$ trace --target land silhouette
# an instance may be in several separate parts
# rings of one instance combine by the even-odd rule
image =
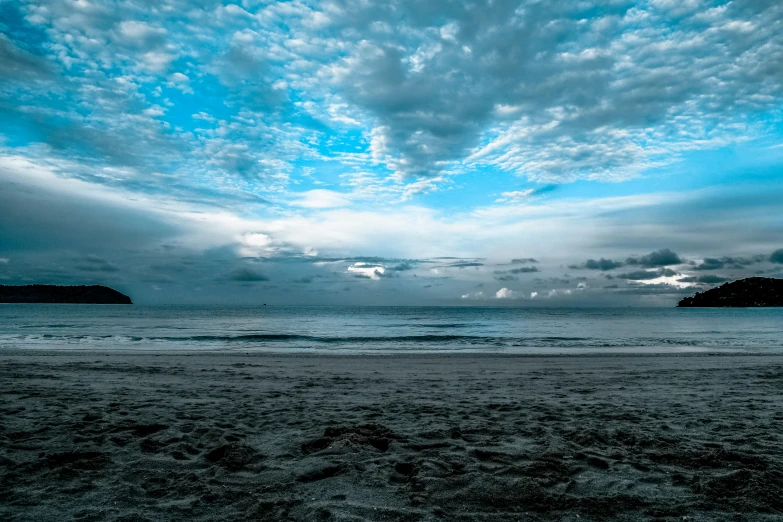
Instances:
[[[0,285],[0,303],[20,303],[61,304],[133,304],[129,296],[123,294],[111,288],[102,285],[80,286],[36,285]]]
[[[783,279],[755,277],[730,282],[704,292],[698,292],[694,296],[684,298],[678,303],[678,307],[783,307]]]

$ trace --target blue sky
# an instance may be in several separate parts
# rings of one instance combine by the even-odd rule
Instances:
[[[105,283],[127,291],[141,302],[242,302],[398,304],[670,304],[683,295],[728,279],[783,271],[774,253],[782,248],[783,80],[783,7],[777,2],[754,1],[458,2],[170,2],[63,0],[34,2],[0,1],[0,218],[0,283]],[[660,251],[675,253],[664,266],[637,261]],[[612,259],[611,270],[590,269],[599,259]]]

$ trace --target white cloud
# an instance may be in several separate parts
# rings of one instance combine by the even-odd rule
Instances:
[[[180,72],[176,72],[169,75],[168,79],[167,86],[181,90],[184,93],[190,94],[194,94],[194,92],[190,85],[190,78],[186,75]]]
[[[186,250],[196,258],[213,256],[213,261],[199,265],[207,278],[229,274],[231,262],[243,256],[257,259],[240,261],[271,281],[282,280],[268,267],[280,265],[288,277],[306,279],[307,270],[321,270],[310,288],[322,290],[336,284],[342,293],[346,280],[356,282],[355,276],[376,280],[373,292],[418,299],[426,293],[448,299],[478,300],[540,298],[594,299],[609,281],[585,273],[563,276],[570,257],[592,250],[621,259],[647,253],[659,234],[687,261],[701,258],[676,246],[698,244],[706,251],[719,251],[730,236],[737,255],[758,254],[779,249],[779,237],[748,237],[744,226],[736,237],[729,227],[719,226],[711,231],[697,228],[704,214],[689,215],[686,211],[713,208],[710,192],[688,194],[606,199],[552,201],[502,213],[491,210],[445,214],[421,207],[374,207],[362,211],[347,208],[323,209],[311,215],[294,213],[287,208],[275,208],[261,216],[176,199],[167,194],[151,195],[60,176],[60,171],[78,172],[78,165],[67,163],[35,164],[25,157],[0,155],[0,181],[3,186],[33,199],[47,193],[49,201],[71,201],[73,207],[111,209],[104,214],[133,215],[139,229],[162,231],[167,243]],[[508,271],[510,258],[533,255],[540,261],[538,278],[509,283],[516,289],[504,288],[486,294],[476,283],[494,284],[495,270]],[[630,284],[614,273],[613,296],[620,299],[630,295],[677,294],[676,276]],[[766,197],[776,209],[781,195],[775,193],[737,196],[760,213]],[[427,258],[458,255],[471,261],[483,255],[481,270],[450,268],[460,263]],[[371,259],[361,262],[346,256],[377,256],[387,259],[418,259],[412,270],[391,270],[402,263]],[[19,274],[27,264],[17,251],[5,251],[3,260],[14,258],[1,275],[7,280],[14,266]],[[144,253],[160,249],[160,234],[134,239]],[[119,266],[124,277],[139,277],[140,267],[133,259]],[[734,208],[724,200],[721,207],[728,221],[746,213],[747,207]],[[14,220],[4,199],[3,225]],[[574,276],[583,274],[593,277],[587,284]],[[651,223],[635,221],[652,212]],[[2,226],[4,236],[14,227]],[[668,225],[661,216],[673,217]],[[123,172],[112,172],[111,176],[125,176]],[[129,239],[120,233],[123,245]],[[103,238],[96,248],[105,248]],[[729,276],[723,269],[718,276]]]
[[[191,116],[193,119],[206,121],[209,122],[215,122],[218,120],[217,119],[205,112],[201,111],[202,112],[195,113]]]
[[[419,194],[425,194],[436,191],[440,186],[438,185],[447,181],[443,175],[428,179],[421,179],[404,185],[402,196],[402,201],[406,201]]]
[[[237,238],[238,248],[238,252],[241,256],[254,257],[266,257],[275,253],[274,241],[269,235],[262,233],[249,233],[243,234]]]
[[[676,275],[670,276],[662,276],[651,279],[637,280],[633,280],[635,284],[648,285],[668,285],[674,288],[686,288],[695,286],[695,282],[681,282],[680,279],[686,278],[686,274],[677,273]]]
[[[362,124],[358,120],[350,116],[350,109],[348,105],[344,103],[333,103],[328,106],[327,110],[331,120],[340,123],[357,126]]]
[[[365,263],[355,263],[347,268],[347,272],[353,274],[374,280],[379,280],[385,275],[386,269],[384,266]]]
[[[561,182],[582,179],[622,180],[674,161],[687,151],[724,146],[772,132],[758,115],[778,109],[783,92],[776,62],[783,53],[783,39],[774,28],[783,17],[783,7],[774,3],[728,4],[712,9],[696,8],[694,1],[587,10],[574,3],[525,5],[500,0],[479,17],[466,3],[435,4],[423,12],[416,0],[391,5],[340,1],[323,4],[235,5],[149,12],[141,21],[133,4],[114,5],[98,0],[90,3],[58,2],[27,6],[27,18],[46,28],[48,59],[66,72],[75,97],[61,115],[73,115],[90,106],[89,127],[96,132],[92,142],[147,140],[142,146],[104,144],[104,150],[133,151],[133,159],[159,165],[158,155],[188,155],[182,175],[193,173],[214,184],[242,184],[249,179],[286,175],[303,158],[336,162],[347,171],[358,165],[383,179],[389,171],[397,182],[396,197],[403,201],[453,186],[453,172],[479,168],[494,176],[499,169],[533,179]],[[151,129],[138,127],[134,133],[120,123],[130,114],[143,112],[145,96],[165,97],[161,84],[188,94],[213,80],[225,84],[220,129],[188,129],[172,112],[157,119],[158,133],[167,139],[150,140]],[[511,189],[499,201],[519,203],[532,196]],[[13,62],[28,71],[44,68],[31,56]],[[149,75],[164,75],[153,94],[140,87],[153,80]],[[289,180],[282,177],[269,190],[285,190]],[[104,85],[123,79],[123,91]],[[40,106],[48,99],[47,89],[41,89]],[[174,101],[161,99],[158,104],[167,108]],[[91,70],[89,77],[78,77],[79,70]],[[9,77],[25,77],[17,69]]]
[[[387,9],[375,5],[373,13],[405,29],[391,47],[386,34],[362,27],[368,14],[362,6],[343,3],[334,23],[352,26],[356,40],[342,42],[348,54],[325,66],[343,99],[374,116],[372,151],[376,160],[404,176],[438,176],[450,162],[465,158],[539,180],[624,179],[672,161],[684,150],[714,148],[746,139],[751,134],[770,131],[761,125],[751,129],[747,115],[759,110],[774,110],[783,95],[778,74],[759,65],[783,53],[783,40],[770,22],[783,19],[783,8],[766,2],[749,6],[732,3],[702,19],[688,16],[699,11],[689,3],[674,8],[642,5],[608,14],[597,8],[595,15],[585,15],[581,4],[541,4],[517,10],[518,4],[498,2],[486,16],[476,17],[464,3],[420,13],[415,2],[403,2]],[[456,21],[443,26],[437,22],[442,15]]]
[[[130,40],[141,41],[155,37],[166,35],[166,30],[162,28],[152,26],[144,22],[136,21],[126,20],[119,23],[118,26],[119,31],[122,36]]]
[[[738,202],[743,194],[663,193],[617,198],[539,199],[507,173],[539,180],[622,180],[669,163],[694,150],[727,146],[746,139],[773,134],[783,93],[781,74],[783,5],[773,2],[731,2],[709,10],[696,1],[657,0],[626,9],[622,3],[585,10],[585,3],[497,2],[477,13],[466,2],[435,3],[422,10],[420,1],[288,3],[164,7],[141,14],[136,4],[95,1],[8,5],[34,24],[42,42],[24,42],[24,32],[0,36],[0,75],[9,82],[9,118],[25,122],[44,143],[26,143],[0,158],[0,175],[13,186],[60,193],[64,198],[135,209],[195,251],[268,258],[331,256],[458,256],[499,260],[528,255],[549,256],[540,278],[521,278],[519,290],[501,289],[503,296],[546,296],[545,288],[568,286],[581,298],[600,289],[591,279],[589,291],[548,271],[570,256],[630,254],[663,247],[717,253],[726,243],[749,253],[771,251],[780,227],[774,189],[744,193],[753,204]],[[418,274],[453,299],[480,277],[495,285],[489,263],[479,271],[422,266]],[[343,264],[332,273],[387,278],[383,265]],[[740,208],[753,208],[753,226],[739,230]],[[484,293],[470,291],[465,297],[483,299]],[[675,283],[659,277],[643,283]],[[23,264],[11,250],[14,266]]]
[[[140,65],[145,71],[153,73],[159,73],[165,71],[176,58],[175,54],[167,52],[151,51],[143,54],[140,58]]]
[[[531,198],[535,192],[535,189],[525,189],[527,190],[515,191],[504,192],[500,195],[503,197],[497,199],[496,202],[505,202],[518,203],[527,200]]]
[[[166,112],[165,108],[158,105],[154,105],[144,110],[144,114],[153,117],[163,116]]]
[[[316,189],[305,192],[292,194],[294,199],[290,204],[296,206],[314,209],[321,209],[343,207],[350,205],[350,200],[346,194],[324,189]]]
[[[519,293],[504,287],[498,290],[495,295],[495,299],[514,299],[520,297]]]
[[[697,244],[704,251],[719,251],[730,240],[738,254],[772,251],[780,247],[775,237],[761,238],[733,229],[729,226],[746,207],[731,207],[721,192],[701,191],[594,199],[567,199],[517,207],[499,206],[448,213],[415,205],[390,206],[319,208],[312,215],[292,213],[267,213],[264,217],[241,215],[233,209],[178,200],[170,194],[150,195],[61,176],[60,172],[79,172],[79,166],[69,162],[34,162],[20,155],[0,154],[0,176],[6,183],[59,193],[64,198],[87,197],[117,206],[138,208],[180,228],[189,245],[210,248],[220,245],[236,245],[243,256],[269,256],[281,252],[302,252],[309,248],[328,256],[338,252],[409,259],[443,256],[480,257],[503,259],[529,256],[532,251],[538,259],[566,260],[577,251],[581,263],[585,252],[597,252],[603,256],[619,256],[623,259],[633,252],[650,252],[649,245],[666,244],[679,251]],[[713,221],[701,229],[703,215],[698,213],[709,201],[720,201],[723,209],[721,221]],[[740,202],[751,201],[758,212],[764,202],[756,193],[736,192]],[[776,205],[778,193],[764,189],[770,205]],[[697,213],[691,217],[685,212],[691,208]]]

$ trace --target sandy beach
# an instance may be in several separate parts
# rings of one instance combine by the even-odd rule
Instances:
[[[0,517],[4,520],[405,520],[780,520],[783,515],[783,356],[631,356],[609,357],[416,356],[295,356],[187,354],[46,353],[7,350],[0,354]]]

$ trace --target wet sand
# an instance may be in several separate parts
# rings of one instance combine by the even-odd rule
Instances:
[[[401,520],[500,520],[780,520],[783,516],[783,356],[693,356],[553,357],[451,356],[335,357],[240,355],[46,354],[3,350],[0,355],[0,520]]]

